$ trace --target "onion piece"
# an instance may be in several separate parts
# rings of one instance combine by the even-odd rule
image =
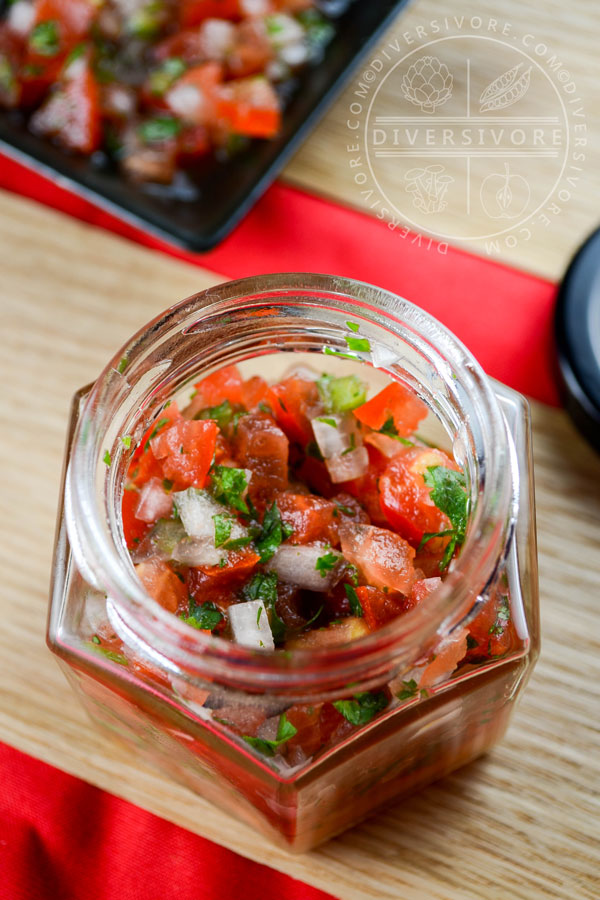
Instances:
[[[132,559],[135,564],[154,556],[164,561],[174,558],[172,555],[176,546],[187,535],[181,522],[168,519],[159,519],[151,531],[135,548],[132,552]]]
[[[147,523],[152,523],[162,518],[168,518],[171,514],[173,502],[172,495],[166,492],[163,487],[161,480],[157,477],[153,477],[142,487],[134,514],[136,518]]]
[[[243,538],[248,535],[247,529],[240,524],[227,507],[219,503],[205,491],[193,488],[173,494],[175,506],[188,536],[201,539],[211,540],[214,546],[215,529],[214,516],[221,515],[231,520],[231,530],[228,540]]]
[[[326,460],[326,464],[332,483],[338,483],[348,481],[361,477],[367,471],[369,464],[369,459],[367,451],[364,446],[360,446],[355,449],[332,457]]]
[[[317,592],[327,592],[339,579],[340,575],[338,562],[344,558],[340,554],[324,544],[306,544],[304,545],[281,545],[276,551],[267,567],[270,571],[275,571],[280,579],[285,582],[309,590]],[[317,560],[328,554],[335,555],[337,562],[332,569],[323,575],[317,567]]]
[[[355,446],[358,433],[355,426],[356,420],[352,417],[333,414],[329,414],[316,417],[310,421],[315,439],[321,453],[325,460],[352,448],[352,433],[354,436]],[[354,421],[350,421],[351,417]]]
[[[206,539],[204,538],[186,537],[179,541],[173,550],[171,557],[174,560],[188,566],[211,566],[218,565],[220,561],[227,553],[215,547],[213,538]]]
[[[254,600],[231,605],[228,611],[229,620],[235,642],[242,646],[253,649],[263,649],[270,650],[274,649],[274,642],[268,619],[268,615],[262,600]]]
[[[412,442],[405,443],[396,439],[391,436],[377,432],[373,432],[365,436],[365,443],[370,444],[388,458],[391,458],[401,452],[405,446],[412,444]]]
[[[23,0],[19,0],[8,7],[7,23],[10,30],[14,33],[22,37],[26,36],[33,25],[36,16],[36,12],[34,4]]]

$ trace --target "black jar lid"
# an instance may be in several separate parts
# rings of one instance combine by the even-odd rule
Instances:
[[[600,451],[600,228],[581,247],[571,262],[560,287],[555,313],[555,334],[565,407],[578,428],[596,449]]]

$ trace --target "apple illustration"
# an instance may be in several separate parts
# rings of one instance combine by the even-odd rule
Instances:
[[[493,173],[484,178],[480,190],[480,198],[483,209],[491,218],[515,219],[524,213],[529,203],[531,193],[529,185],[526,179],[519,175],[510,173],[509,164],[505,163],[505,171],[501,173]]]

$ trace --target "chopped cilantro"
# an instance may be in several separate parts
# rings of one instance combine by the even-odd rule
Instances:
[[[381,711],[389,704],[388,696],[383,692],[363,692],[355,695],[353,699],[347,700],[335,701],[333,704],[338,711],[353,725],[363,725],[367,724]]]
[[[101,641],[97,634],[94,634],[92,638],[92,642],[96,644],[100,644],[101,642]]]
[[[34,27],[29,37],[29,46],[33,52],[39,55],[50,57],[54,56],[59,52],[60,46],[58,24],[55,20],[42,21]]]
[[[176,137],[181,129],[181,123],[178,119],[167,116],[161,116],[144,121],[138,127],[138,133],[144,143],[159,143],[170,139]]]
[[[215,548],[222,546],[230,537],[233,522],[232,517],[218,514],[212,516],[214,523],[214,532],[215,530],[214,544]]]
[[[349,602],[351,610],[354,616],[361,617],[364,615],[363,609],[356,591],[352,585],[346,583],[344,586],[345,592]]]
[[[169,492],[171,491],[173,487],[173,483],[170,479],[164,478],[162,484],[165,491]]]
[[[264,608],[263,606],[259,606],[257,614],[257,625],[259,625],[261,616]]]
[[[510,611],[508,603],[505,599],[499,607],[494,624],[489,629],[489,634],[496,635],[501,635],[504,631],[510,620]]]
[[[208,601],[198,604],[191,596],[189,599],[189,611],[187,616],[182,615],[181,617],[184,622],[199,630],[214,630],[223,619],[223,615],[212,602]]]
[[[318,417],[317,420],[318,421],[331,427],[336,428],[338,427],[338,424],[335,419],[327,417]]]
[[[356,440],[355,433],[351,431],[350,436],[350,444],[346,449],[342,451],[341,456],[344,456],[350,453],[356,449]]]
[[[411,699],[417,696],[419,690],[417,683],[414,679],[410,679],[412,680],[402,682],[403,688],[396,695],[398,699],[403,700]]]
[[[430,495],[433,502],[450,520],[453,529],[437,533],[429,533],[424,536],[422,543],[434,537],[452,535],[439,567],[441,571],[449,564],[456,546],[463,543],[465,538],[468,517],[469,503],[469,496],[466,490],[466,481],[463,473],[441,466],[430,466],[423,475],[426,485],[432,489]]]
[[[224,568],[227,564],[227,559],[224,557],[222,557],[219,562],[219,568]]]
[[[282,522],[279,510],[275,501],[272,506],[265,511],[260,535],[255,543],[260,556],[260,561],[264,563],[270,560],[281,543],[292,534],[292,530],[289,526]]]
[[[250,509],[243,497],[248,485],[246,474],[245,470],[218,465],[211,470],[211,485],[212,493],[216,500],[241,512],[248,514]]]
[[[242,736],[245,741],[261,753],[268,756],[273,756],[278,748],[285,743],[297,733],[297,730],[287,718],[283,712],[279,721],[275,740],[270,740],[258,738],[246,735]]]
[[[315,569],[320,572],[322,578],[325,578],[329,572],[331,572],[337,563],[340,556],[337,554],[330,551],[316,559]]]
[[[260,402],[258,405],[258,409],[262,412],[271,416],[273,415],[271,407],[264,403],[265,402]]]
[[[355,322],[351,321],[346,321],[347,326],[352,332],[357,333],[359,330],[359,324]]]
[[[111,455],[109,451],[107,450],[106,449],[103,457],[103,461],[106,465],[106,466],[110,467],[111,463]]]
[[[203,409],[194,416],[195,420],[204,419],[214,420],[217,424],[220,430],[224,431],[231,422],[234,416],[234,411],[228,399],[216,406]]]
[[[338,503],[336,506],[336,510],[338,510],[344,514],[352,517],[356,515],[356,511],[350,507]]]
[[[121,437],[121,442],[126,449],[130,449],[132,441],[132,437],[130,435],[126,435]]]
[[[349,349],[356,352],[369,352],[371,348],[369,340],[365,338],[361,338],[350,335],[345,336],[345,340]]]
[[[414,446],[413,442],[399,435],[394,423],[393,415],[389,417],[384,423],[383,426],[379,429],[379,433],[389,436],[407,446]]]
[[[350,578],[351,583],[356,587],[358,584],[358,570],[356,566],[347,562],[346,563],[346,568],[345,573],[346,577]]]

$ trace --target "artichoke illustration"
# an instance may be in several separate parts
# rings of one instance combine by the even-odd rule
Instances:
[[[425,112],[433,114],[436,108],[442,105],[450,98],[452,93],[453,79],[446,65],[436,57],[426,56],[417,60],[406,72],[401,83],[401,88],[403,96],[412,103],[418,106]]]

